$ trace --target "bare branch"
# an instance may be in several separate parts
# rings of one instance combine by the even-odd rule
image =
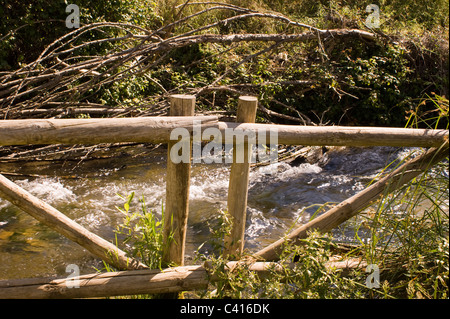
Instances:
[[[203,5],[208,7],[173,22],[154,31],[124,23],[101,22],[85,25],[57,39],[45,48],[36,60],[14,71],[0,73],[0,114],[2,118],[16,117],[26,114],[36,116],[60,116],[74,114],[62,110],[69,108],[75,111],[80,103],[90,103],[86,98],[104,87],[118,81],[124,81],[132,77],[144,76],[162,92],[143,101],[148,110],[135,113],[136,107],[127,105],[116,112],[106,107],[104,112],[99,110],[104,106],[92,108],[92,113],[125,114],[161,115],[167,110],[166,96],[183,89],[198,95],[221,90],[236,93],[246,89],[257,89],[258,85],[246,83],[234,83],[226,85],[219,85],[220,81],[241,65],[261,55],[271,52],[284,43],[298,43],[308,41],[321,41],[331,37],[335,39],[350,37],[372,41],[376,39],[376,35],[367,31],[342,29],[334,30],[322,30],[290,19],[279,14],[258,12],[237,6],[213,1],[201,2],[186,1],[178,7],[178,17],[187,6]],[[266,47],[241,59],[237,64],[227,69],[210,82],[200,87],[186,89],[181,86],[172,90],[164,87],[158,80],[149,75],[147,71],[161,66],[175,49],[193,45],[214,43],[227,46],[246,42],[270,42]],[[284,22],[293,27],[307,28],[306,32],[289,34],[202,34],[217,26],[226,25],[233,21],[261,18]],[[236,15],[163,40],[158,34],[184,23],[191,19],[205,15],[214,10],[228,10]],[[85,49],[105,43],[114,43],[114,49],[104,54],[85,55]],[[93,31],[97,32],[102,36],[93,40],[82,42],[83,35]],[[310,81],[293,80],[278,83],[282,85],[307,85]],[[216,57],[238,46],[234,45],[216,54],[190,64],[188,68],[203,60]],[[273,111],[262,109],[266,114],[293,120],[292,116],[279,114]],[[311,121],[302,114],[290,109],[300,117],[294,120],[305,124]],[[277,83],[268,81],[259,85],[269,85]],[[350,94],[338,90],[339,94]]]

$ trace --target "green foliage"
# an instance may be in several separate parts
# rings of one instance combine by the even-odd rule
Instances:
[[[120,0],[98,1],[75,0],[70,2],[76,4],[80,7],[80,16],[81,22],[86,23],[109,21],[110,22],[120,22],[132,24],[140,26],[144,28],[151,29],[158,25],[162,22],[160,17],[155,13],[157,2],[150,0]]]
[[[350,88],[346,91],[358,98],[357,102],[353,97],[343,97],[342,105],[349,110],[348,116],[353,120],[357,120],[359,124],[372,125],[382,125],[403,126],[405,113],[410,107],[408,100],[408,91],[411,84],[409,77],[412,73],[409,69],[404,50],[393,45],[379,46],[369,54],[348,54],[342,64],[338,72],[343,72],[338,77],[343,79],[344,86]]]
[[[382,28],[395,28],[414,25],[419,25],[423,29],[432,29],[437,26],[448,27],[449,17],[449,4],[447,0],[436,0],[419,2],[410,0],[374,0],[371,3],[378,5],[380,9]],[[355,0],[335,1],[337,0],[322,0],[313,2],[306,0],[299,0],[287,2],[280,0],[264,0],[266,7],[283,13],[298,18],[317,17],[329,14],[331,10],[335,10],[343,17],[359,16],[362,21],[358,21],[361,23],[365,20],[365,8],[370,3]]]
[[[104,0],[96,1],[80,0],[66,1],[60,0],[56,1],[51,0],[15,1],[4,0],[0,2],[0,34],[1,38],[0,45],[0,70],[9,70],[17,68],[20,63],[28,63],[34,61],[44,48],[58,38],[73,30],[66,27],[65,22],[67,16],[66,7],[69,3],[78,5],[80,9],[80,25],[96,22],[120,22],[134,24],[150,29],[161,24],[161,18],[154,13],[157,2],[149,0],[134,0],[130,1],[120,0]],[[85,41],[97,38],[102,34],[87,33],[79,41]]]
[[[145,77],[138,77],[132,76],[130,81],[117,81],[113,83],[99,92],[99,98],[101,103],[106,105],[126,107],[139,107],[141,100],[137,97],[146,96],[152,93],[156,89],[149,79]]]
[[[37,57],[44,47],[66,32],[64,23],[66,15],[64,1],[56,1],[44,0],[28,2],[18,1],[4,1],[0,4],[0,34],[3,38],[0,42],[0,70],[8,70],[17,68],[19,64],[29,62]]]
[[[369,240],[359,240],[366,260],[377,265],[382,269],[381,279],[387,292],[399,298],[426,298],[433,299],[448,298],[449,267],[448,250],[448,236],[449,226],[448,201],[448,161],[439,164],[427,173],[409,183],[403,188],[391,194],[384,196],[377,205],[364,216],[359,228],[359,232],[363,228],[368,231]]]
[[[161,269],[166,266],[162,259],[165,247],[163,235],[164,219],[164,212],[162,212],[162,216],[160,220],[157,219],[154,213],[148,211],[143,197],[140,200],[140,211],[134,212],[131,210],[134,193],[133,191],[128,197],[119,196],[125,200],[123,207],[116,207],[123,215],[123,222],[117,227],[116,234],[124,236],[123,245],[124,243],[130,255],[141,260],[146,265],[151,269]]]
[[[272,277],[265,280],[264,285],[268,288],[261,291],[261,297],[266,298],[298,298],[302,299],[343,297],[334,294],[337,287],[340,286],[340,279],[339,272],[333,272],[325,266],[329,261],[331,254],[330,248],[334,246],[331,236],[320,234],[316,232],[312,233],[298,245],[294,246],[289,244],[286,244],[281,255],[279,264],[284,271],[272,270]],[[293,264],[293,256],[297,257]]]
[[[203,298],[224,299],[222,298],[244,299],[281,299],[340,298],[350,298],[363,297],[368,295],[369,290],[362,284],[356,289],[358,282],[364,283],[365,277],[364,273],[357,273],[350,279],[341,276],[341,272],[326,266],[329,261],[335,246],[330,235],[313,232],[299,244],[294,245],[287,241],[283,247],[279,261],[267,270],[267,274],[259,274],[249,268],[254,260],[251,254],[244,253],[240,262],[229,268],[229,260],[223,257],[224,236],[231,232],[231,221],[227,213],[222,211],[218,215],[215,221],[210,222],[211,239],[206,243],[214,248],[207,254],[199,253],[201,246],[198,250],[197,259],[203,261],[214,279],[207,290],[197,292],[197,296]]]
[[[211,274],[215,279],[211,284],[208,290],[199,293],[200,298],[267,299],[296,299],[339,298],[362,298],[370,296],[371,290],[364,285],[367,274],[358,270],[349,275],[345,275],[339,270],[327,267],[334,245],[330,235],[313,232],[298,245],[293,245],[288,242],[284,245],[280,260],[269,268],[265,274],[259,274],[251,270],[252,256],[244,257],[240,263],[234,264],[233,269],[229,268],[228,260],[216,255],[201,256],[206,263]]]
[[[196,93],[207,85],[220,86],[221,90],[204,90],[197,97],[199,109],[233,110],[237,93],[257,95],[265,109],[297,119],[300,113],[316,123],[362,125],[403,126],[417,105],[417,99],[424,99],[434,92],[443,96],[448,95],[448,0],[438,0],[419,2],[396,0],[374,1],[381,9],[381,37],[375,42],[367,42],[352,37],[339,39],[325,38],[304,43],[280,43],[269,50],[272,43],[206,44],[181,47],[149,59],[147,63],[157,63],[142,74],[137,74],[125,80],[96,85],[87,93],[74,99],[121,107],[137,107],[145,100],[151,104],[163,95],[174,93]],[[3,0],[0,11],[5,18],[0,21],[0,70],[12,70],[35,59],[45,47],[59,37],[71,31],[65,27],[67,1],[34,0],[26,3]],[[73,0],[81,9],[81,24],[106,21],[127,23],[152,30],[215,5],[186,4],[180,0],[131,0],[97,1]],[[365,30],[364,21],[368,14],[363,3],[354,0],[340,1],[329,0],[311,1],[248,0],[244,1],[227,0],[223,2],[264,12],[278,12],[294,20],[324,29],[357,28]],[[250,18],[219,25],[201,32],[225,34],[236,33],[299,33],[307,30],[276,20],[264,18]],[[160,36],[164,38],[179,35],[242,13],[222,8],[212,10],[165,30]],[[108,36],[124,36],[127,32],[119,28],[103,28],[84,33],[71,44],[76,45]],[[91,45],[78,50],[77,55],[96,56],[123,49],[121,41]],[[289,120],[260,112],[258,120],[293,123]],[[117,74],[129,67],[130,62],[112,71]],[[281,62],[275,60],[278,54],[286,55],[286,60]]]
[[[404,23],[409,25],[418,24],[427,29],[432,29],[438,26],[445,27],[449,21],[449,2],[445,0],[417,1],[387,0],[381,0],[379,5],[385,14],[388,15],[389,19],[388,24],[393,22],[398,25],[399,22]]]
[[[413,109],[411,109],[409,113],[410,115],[406,124],[406,127],[411,127],[416,128],[423,127],[433,129],[442,128],[449,129],[449,101],[446,97],[437,95],[438,94],[433,93],[432,96],[427,95],[421,99],[419,104]]]
[[[216,219],[213,221],[208,222],[208,226],[211,234],[209,241],[208,239],[208,244],[212,246],[212,250],[211,254],[219,256],[223,254],[225,248],[224,243],[224,237],[231,233],[232,225],[232,216],[226,211],[220,210]],[[198,251],[202,248],[200,247],[196,250]]]
[[[449,298],[449,186],[448,179],[449,163],[447,159],[413,180],[400,189],[390,194],[385,194],[378,203],[368,210],[361,220],[355,236],[359,241],[366,260],[379,265],[380,269],[386,269],[381,272],[384,290],[390,294],[400,298],[427,298],[432,299]],[[412,127],[423,126],[432,128],[445,123],[444,127],[448,128],[448,99],[438,96],[422,101],[418,107],[409,119],[408,126]],[[426,102],[434,102],[435,108],[434,113],[437,117],[423,116],[419,108],[424,106]],[[361,240],[357,233],[364,228],[369,235],[369,240]],[[406,157],[403,162],[410,158]]]

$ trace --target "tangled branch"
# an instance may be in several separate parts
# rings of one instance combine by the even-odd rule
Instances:
[[[218,83],[236,67],[258,56],[272,51],[283,43],[296,43],[333,38],[359,38],[365,41],[373,41],[376,36],[372,33],[354,29],[323,30],[291,20],[284,16],[272,13],[263,13],[232,5],[210,2],[213,6],[181,18],[154,31],[123,23],[95,23],[83,26],[57,39],[47,47],[43,51],[36,60],[13,71],[0,73],[0,118],[37,117],[61,117],[77,114],[86,114],[114,116],[133,115],[164,115],[167,110],[166,96],[177,92],[183,88],[166,89],[155,79],[150,76],[148,71],[160,67],[174,50],[189,46],[210,43],[227,45],[245,42],[266,42],[271,44],[259,52],[246,56],[235,66],[226,70],[213,81],[200,88],[185,89],[185,93],[195,94],[199,96],[208,92],[224,89],[242,93],[232,85],[224,87]],[[105,105],[91,99],[98,91],[114,83],[142,76],[159,87],[161,93],[150,96],[132,106],[116,107]],[[302,33],[282,34],[214,34],[205,32],[219,26],[225,26],[232,21],[261,18],[279,21],[296,28],[308,29]],[[171,30],[185,24],[191,19],[207,14],[213,10],[227,10],[238,14],[233,16],[180,34],[172,35]],[[267,114],[278,116],[277,112],[261,109]],[[244,88],[247,83],[236,83]],[[195,5],[195,1],[184,5]],[[298,122],[305,122],[304,116]],[[93,40],[91,34],[96,34]]]

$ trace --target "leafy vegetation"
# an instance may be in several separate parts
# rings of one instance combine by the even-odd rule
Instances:
[[[127,248],[129,254],[139,259],[151,269],[160,269],[169,266],[163,262],[162,258],[165,247],[163,235],[164,215],[162,211],[162,216],[159,220],[153,213],[148,211],[145,202],[144,197],[140,199],[141,208],[137,211],[132,211],[132,201],[135,195],[133,191],[131,194],[126,197],[121,196],[125,201],[123,207],[116,207],[123,215],[123,221],[118,227],[116,231],[117,235],[124,237],[122,242]]]
[[[100,22],[120,22],[134,24],[150,28],[161,22],[159,17],[153,13],[156,3],[148,0],[141,1],[107,0],[94,2],[83,0],[66,1],[38,0],[23,2],[1,0],[0,13],[2,17],[0,21],[0,33],[1,37],[0,46],[0,70],[9,70],[18,68],[21,63],[29,63],[35,60],[43,50],[56,39],[71,31],[64,24],[69,13],[66,13],[66,7],[69,3],[78,5],[80,9],[80,16],[81,24]],[[92,33],[86,35],[81,39],[85,41],[94,39],[99,36]]]
[[[222,4],[171,0],[70,1],[80,6],[82,29],[69,31],[65,26],[67,1],[34,0],[29,2],[2,0],[0,6],[0,110],[2,118],[24,117],[22,111],[41,109],[44,117],[56,115],[47,111],[57,107],[75,107],[81,104],[106,106],[153,115],[165,113],[167,95],[178,93],[197,94],[198,111],[234,111],[237,94],[257,95],[260,101],[258,121],[283,123],[371,125],[440,128],[448,129],[448,42],[449,19],[448,0],[417,1],[389,0],[372,1],[381,9],[381,27],[373,30],[365,26],[366,4],[353,0],[287,1],[275,0],[224,0]],[[221,257],[222,239],[229,230],[226,214],[222,214],[212,231],[216,252],[198,258],[210,263],[219,279],[209,290],[197,293],[199,297],[220,298],[448,298],[448,160],[391,195],[387,194],[358,219],[354,235],[359,247],[341,252],[342,257],[359,257],[381,268],[381,288],[369,289],[364,284],[367,273],[360,269],[347,274],[326,268],[325,263],[339,249],[329,235],[313,233],[300,247],[287,245],[278,264],[284,271],[273,270],[267,278],[258,277],[245,263],[230,273],[225,267],[227,260]],[[138,212],[131,209],[132,193],[119,210],[124,214],[124,222],[117,231],[130,253],[152,268],[163,268],[162,222],[147,210],[143,198]],[[180,43],[176,40],[186,36],[245,34],[255,33],[280,35],[307,34],[311,37],[304,41],[261,41]],[[370,39],[354,36],[321,36],[327,29],[362,30],[375,36]],[[56,75],[79,65],[90,69],[78,69],[62,80]],[[360,235],[361,230],[369,234],[364,240]],[[73,116],[60,111],[59,117]]]
[[[418,101],[434,94],[448,97],[448,0],[435,0],[421,3],[395,0],[374,1],[380,8],[381,29],[371,30],[364,24],[368,14],[361,2],[352,0],[344,1],[323,0],[314,2],[302,0],[291,1],[265,0],[227,1],[205,4],[181,0],[127,1],[122,0],[89,2],[80,0],[72,2],[80,6],[82,27],[91,23],[112,22],[123,25],[104,25],[84,31],[65,45],[80,46],[68,55],[58,55],[69,63],[139,45],[139,41],[102,41],[94,44],[95,40],[119,38],[149,30],[164,39],[189,34],[241,34],[245,33],[290,34],[305,32],[296,22],[310,28],[329,29],[357,29],[377,33],[376,41],[366,41],[356,37],[320,37],[300,43],[277,42],[273,43],[243,42],[234,44],[206,43],[184,46],[147,58],[142,70],[129,73],[130,61],[111,68],[104,67],[96,70],[114,76],[116,80],[91,79],[85,89],[86,79],[74,79],[67,89],[76,91],[70,97],[59,95],[49,98],[65,108],[76,102],[139,110],[151,114],[162,111],[161,102],[171,93],[192,93],[197,95],[199,113],[203,110],[233,111],[238,94],[250,94],[258,96],[262,106],[258,115],[258,121],[297,123],[404,126],[410,111],[416,107]],[[0,10],[6,18],[0,21],[0,71],[11,71],[34,61],[49,44],[71,31],[64,26],[66,1],[51,2],[44,0],[35,0],[28,4],[5,1]],[[12,103],[6,98],[0,105],[12,114]],[[36,101],[34,105],[25,104],[20,108],[49,108]],[[284,19],[264,17],[260,14],[275,14]],[[426,108],[433,109],[433,104],[425,100]],[[121,78],[116,76],[122,73],[130,74]]]

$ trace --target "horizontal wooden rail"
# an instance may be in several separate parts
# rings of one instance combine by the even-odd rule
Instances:
[[[171,130],[181,126],[192,132],[194,125],[193,120],[200,122],[202,130],[212,127],[220,129],[224,143],[226,131],[239,129],[248,134],[266,134],[266,141],[270,141],[269,130],[277,131],[279,144],[296,145],[351,146],[387,146],[410,147],[437,147],[449,139],[449,130],[397,128],[385,127],[354,127],[332,126],[309,126],[219,122],[216,116],[185,116],[181,117],[152,117],[101,119],[64,119],[0,120],[0,145],[55,144],[90,144],[128,142],[157,143],[169,142]],[[203,140],[209,140],[209,136]]]
[[[276,131],[278,135],[278,144],[294,145],[317,146],[387,146],[410,147],[438,147],[448,140],[449,134],[449,130],[418,129],[385,127],[362,127],[340,126],[311,126],[289,125],[280,125],[220,122],[218,124],[220,130],[224,135],[226,129],[241,129],[244,133],[255,134],[260,133],[265,131],[266,137],[266,141],[270,141],[270,130]]]
[[[0,145],[25,145],[32,144],[36,145],[45,144],[91,144],[129,142],[156,143],[162,143],[170,141],[170,134],[172,130],[178,127],[184,127],[191,132],[193,125],[193,120],[200,121],[203,127],[208,127],[208,124],[217,123],[218,119],[216,116],[189,116],[177,117],[173,117],[151,117],[84,119],[37,119],[15,120],[0,120]]]
[[[45,278],[37,278],[6,280],[0,280],[0,299],[28,299],[85,298],[143,294],[173,293],[207,288],[209,282],[220,279],[212,273],[208,265],[194,265],[177,267],[160,270],[136,270],[84,275],[77,277],[53,279]],[[247,266],[249,270],[254,271],[261,277],[266,277],[273,271],[284,271],[283,267],[273,263],[257,262]],[[329,270],[338,269],[351,269],[364,267],[368,264],[358,259],[349,259],[342,261],[331,261],[326,264]],[[228,270],[234,270],[238,262],[230,262],[226,265]]]

